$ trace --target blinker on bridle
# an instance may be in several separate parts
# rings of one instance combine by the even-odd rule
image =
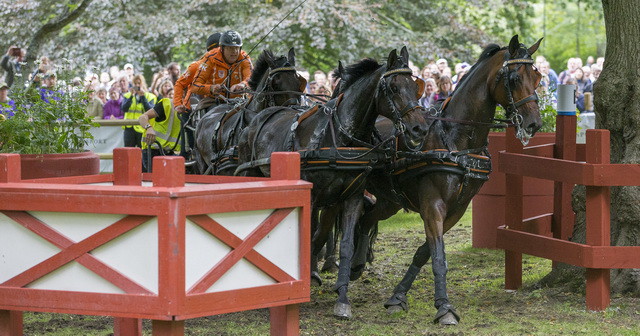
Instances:
[[[389,85],[384,79],[392,75],[405,74],[412,75],[413,71],[409,68],[400,68],[398,69],[390,70],[383,73],[380,79],[380,85],[384,93],[388,103],[392,108],[394,116],[397,120],[393,121],[398,134],[403,134],[406,130],[406,126],[403,121],[402,118],[411,111],[417,108],[421,108],[417,101],[411,101],[403,108],[399,110],[391,97],[394,93],[389,86]],[[412,146],[408,145],[406,137],[403,137],[405,144],[406,148],[412,149]],[[418,148],[421,147],[421,143]]]
[[[523,116],[518,111],[519,107],[531,101],[538,102],[539,100],[537,93],[535,89],[531,95],[517,101],[514,100],[511,85],[511,78],[517,76],[518,71],[522,65],[530,64],[533,65],[534,61],[528,54],[522,58],[510,59],[511,55],[507,49],[504,56],[504,61],[502,67],[498,72],[497,81],[504,77],[505,92],[506,92],[508,102],[507,106],[505,106],[507,119],[510,115],[513,123],[517,130],[517,136],[525,146],[531,136],[522,128]],[[508,67],[511,65],[518,65],[512,69]]]

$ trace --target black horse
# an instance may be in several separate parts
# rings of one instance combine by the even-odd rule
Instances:
[[[347,294],[353,246],[353,236],[355,223],[362,213],[363,203],[362,195],[366,177],[372,169],[387,154],[376,152],[370,145],[376,117],[382,115],[392,120],[395,126],[394,136],[402,137],[408,146],[418,146],[426,133],[426,122],[418,107],[417,100],[418,86],[411,76],[411,71],[408,67],[408,51],[403,47],[399,56],[394,49],[388,56],[386,66],[368,58],[343,70],[346,75],[341,81],[341,94],[322,107],[304,111],[287,108],[269,108],[262,111],[243,132],[238,147],[240,169],[245,175],[266,176],[270,174],[268,162],[271,152],[299,150],[302,160],[302,178],[313,183],[312,196],[312,206],[315,210],[337,206],[342,210],[339,216],[342,235],[340,250],[340,262],[336,290],[339,296],[333,313],[340,317],[351,318],[351,309]],[[312,219],[314,236],[312,240],[312,266],[313,276],[318,278],[316,258],[333,226],[333,221],[326,227],[317,228],[315,215]]]
[[[406,295],[422,266],[431,258],[435,289],[435,306],[438,311],[433,322],[444,324],[458,324],[459,318],[448,298],[446,287],[447,266],[443,235],[458,222],[465,212],[471,200],[487,178],[491,168],[486,148],[489,130],[492,125],[497,103],[504,107],[509,118],[513,120],[522,141],[527,141],[542,125],[535,90],[542,76],[533,64],[531,55],[538,49],[541,39],[529,48],[519,43],[517,35],[512,38],[508,47],[502,48],[496,45],[486,47],[476,63],[458,85],[450,100],[438,115],[435,110],[430,110],[432,123],[420,153],[411,152],[399,153],[400,158],[389,172],[376,174],[366,188],[377,197],[377,203],[366,212],[359,223],[364,231],[363,236],[358,238],[358,251],[368,247],[367,232],[374,229],[379,221],[390,217],[403,207],[419,213],[424,223],[426,242],[417,249],[411,265],[385,305],[389,312],[409,309]],[[377,124],[381,134],[393,133],[388,121],[382,121]],[[355,278],[365,265],[354,265]]]
[[[195,133],[195,148],[193,152],[193,157],[196,164],[196,171],[201,174],[228,175],[233,175],[236,168],[236,146],[241,130],[246,127],[257,113],[267,107],[298,104],[300,96],[306,87],[306,80],[297,74],[295,67],[295,54],[292,47],[287,56],[275,57],[271,51],[264,50],[257,60],[256,64],[249,81],[249,85],[252,91],[256,92],[249,100],[238,104],[222,104],[212,109],[198,122]]]

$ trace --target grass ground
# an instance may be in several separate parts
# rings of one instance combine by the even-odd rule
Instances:
[[[462,318],[460,325],[444,327],[431,323],[435,312],[433,305],[433,282],[430,266],[423,269],[409,294],[410,311],[389,315],[382,306],[410,263],[414,250],[425,240],[421,222],[417,214],[400,213],[382,224],[376,247],[376,260],[367,269],[361,279],[349,285],[354,317],[349,321],[334,319],[332,309],[336,297],[332,290],[335,274],[323,273],[324,282],[322,286],[312,288],[312,301],[301,305],[301,335],[509,335],[640,335],[640,298],[614,296],[611,307],[603,312],[586,312],[584,293],[571,293],[552,288],[539,288],[535,285],[551,268],[551,261],[529,256],[523,256],[524,288],[515,292],[505,292],[503,267],[504,253],[497,250],[477,249],[471,248],[471,214],[469,210],[465,217],[445,237],[449,269],[448,278],[449,296]],[[112,335],[111,318],[41,313],[25,313],[25,335],[75,336],[82,335]],[[269,335],[268,309],[258,310],[190,320],[186,322],[186,335]],[[144,335],[151,335],[149,321],[144,321]]]

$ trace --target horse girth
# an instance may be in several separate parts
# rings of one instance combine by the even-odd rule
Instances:
[[[388,170],[394,178],[401,182],[411,178],[434,172],[439,172],[450,173],[460,175],[466,178],[477,179],[484,181],[488,180],[488,176],[492,171],[490,156],[474,154],[473,152],[483,152],[483,149],[458,152],[438,149],[418,153],[412,152],[398,152],[399,159],[392,163]]]

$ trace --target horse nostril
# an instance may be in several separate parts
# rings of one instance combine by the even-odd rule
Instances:
[[[534,134],[543,126],[539,123],[533,122],[529,124],[526,129],[528,130],[530,134]]]
[[[427,128],[422,125],[417,125],[412,128],[413,134],[415,134],[421,137],[425,136],[427,133]]]

